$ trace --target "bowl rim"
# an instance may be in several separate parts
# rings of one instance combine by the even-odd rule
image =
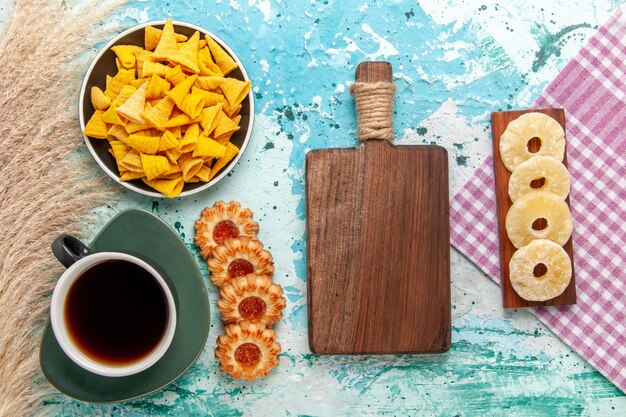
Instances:
[[[160,198],[168,198],[165,194],[155,191],[144,190],[127,181],[121,181],[118,175],[108,167],[104,163],[97,155],[88,137],[83,133],[85,128],[85,118],[83,112],[83,105],[86,95],[87,84],[93,70],[104,53],[109,50],[114,43],[124,36],[142,29],[149,25],[153,26],[166,24],[166,20],[158,20],[137,24],[123,31],[114,37],[101,48],[93,59],[84,76],[80,91],[78,106],[79,122],[83,139],[92,157],[103,171],[117,183],[130,190],[143,195]],[[192,190],[183,190],[176,198],[189,196],[206,190],[218,182],[230,172],[238,162],[246,149],[251,137],[255,114],[254,109],[254,97],[253,92],[251,89],[247,96],[250,101],[250,114],[248,120],[248,128],[246,134],[239,152],[229,163],[223,171],[208,182]],[[174,26],[181,26],[198,31],[211,37],[225,49],[238,65],[246,82],[250,79],[242,63],[239,58],[231,48],[220,38],[213,33],[199,26],[190,23],[179,21],[172,21]]]

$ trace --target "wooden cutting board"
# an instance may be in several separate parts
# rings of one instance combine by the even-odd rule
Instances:
[[[309,342],[312,352],[320,354],[374,354],[443,352],[449,349],[451,328],[448,169],[447,151],[442,147],[425,145],[397,146],[385,140],[368,140],[355,148],[314,150],[308,153],[306,163],[308,320]],[[391,64],[384,62],[360,63],[356,73],[356,81],[373,83],[392,80]]]

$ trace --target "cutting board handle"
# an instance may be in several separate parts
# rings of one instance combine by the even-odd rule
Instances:
[[[351,87],[351,94],[355,97],[357,115],[358,137],[360,141],[377,140],[393,141],[395,136],[393,129],[393,102],[396,89],[392,81],[392,68],[390,62],[376,61],[374,62],[361,62],[356,69],[355,82]]]

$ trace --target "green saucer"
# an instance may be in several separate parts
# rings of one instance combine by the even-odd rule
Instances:
[[[157,269],[170,284],[177,307],[177,324],[173,340],[168,350],[160,360],[143,372],[128,377],[106,377],[94,374],[82,368],[69,359],[58,345],[49,322],[43,336],[40,353],[40,364],[45,376],[51,384],[64,394],[82,401],[102,403],[123,401],[139,397],[155,391],[174,381],[189,368],[203,351],[209,333],[209,303],[205,283],[194,259],[175,231],[154,215],[141,210],[128,210],[114,217],[101,231],[90,246],[95,252],[112,251],[126,252],[144,260]]]

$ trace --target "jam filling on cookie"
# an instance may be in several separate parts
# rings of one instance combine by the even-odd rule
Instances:
[[[231,238],[235,238],[239,237],[239,229],[237,225],[233,222],[229,220],[224,220],[215,225],[213,232],[213,239],[218,245],[222,245],[226,239]]]
[[[254,273],[254,268],[252,264],[248,261],[243,259],[235,259],[229,264],[228,269],[228,274],[230,278],[236,278],[234,277],[244,276],[249,274]]]
[[[234,355],[236,361],[243,366],[249,367],[254,366],[258,364],[261,358],[261,351],[259,347],[253,343],[244,343],[236,348]]]
[[[244,299],[239,303],[238,310],[241,317],[246,320],[251,321],[256,321],[263,317],[266,311],[266,304],[261,298],[254,296],[249,296]]]

